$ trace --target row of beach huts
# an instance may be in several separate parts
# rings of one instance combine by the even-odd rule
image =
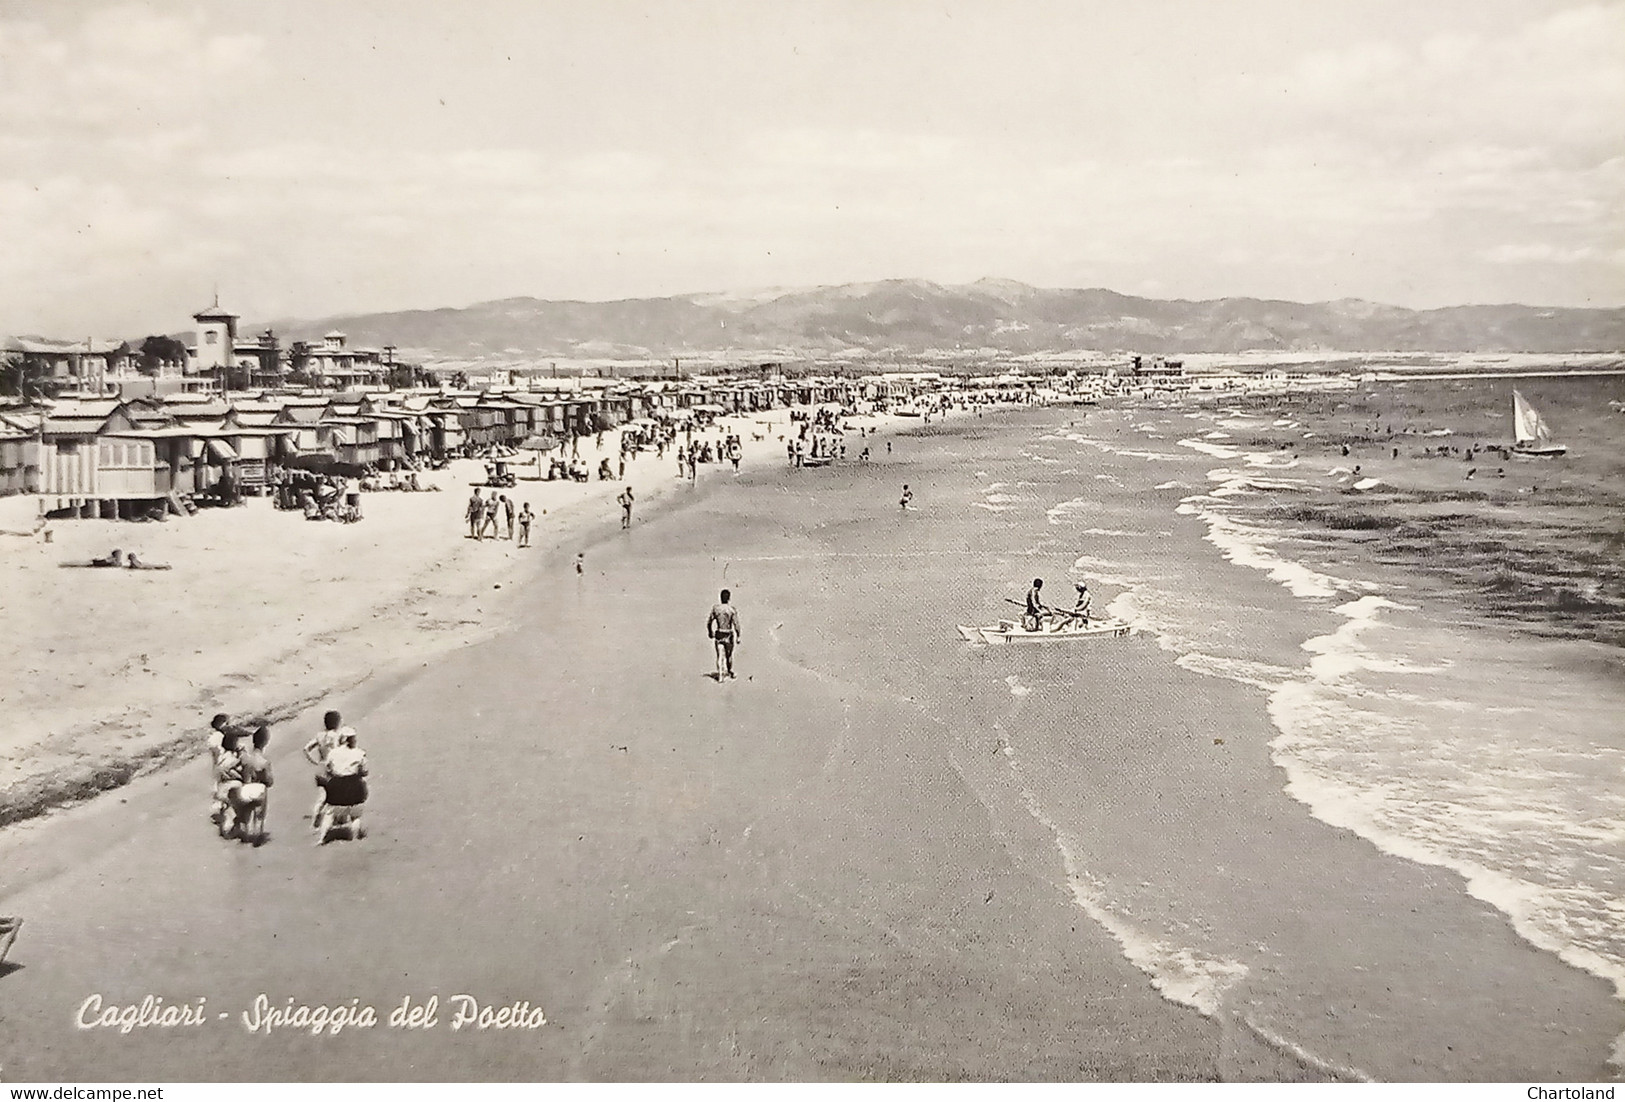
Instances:
[[[542,450],[631,422],[698,419],[798,405],[871,403],[880,406],[912,400],[930,384],[920,376],[763,380],[718,378],[644,382],[580,379],[568,387],[406,390],[248,392],[222,395],[181,392],[114,397],[64,397],[36,404],[0,405],[0,494],[39,494],[44,508],[112,518],[145,515],[160,504],[180,512],[193,496],[209,494],[223,482],[239,492],[257,493],[277,466],[348,470],[412,468],[439,459],[525,446]]]

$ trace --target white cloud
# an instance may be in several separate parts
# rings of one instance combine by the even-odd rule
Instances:
[[[469,105],[454,128],[438,87],[417,106],[364,97],[396,69],[356,52],[354,73],[334,70],[339,46],[222,25],[216,10],[125,5],[58,20],[0,22],[0,297],[23,315],[78,332],[87,311],[119,324],[187,309],[218,278],[236,307],[256,316],[463,302],[522,293],[593,297],[914,275],[946,280],[1003,274],[1039,283],[1151,288],[1190,298],[1240,293],[1297,298],[1360,296],[1432,305],[1482,296],[1556,302],[1625,297],[1617,272],[1625,238],[1625,4],[1588,4],[1512,23],[1488,19],[1408,40],[1401,29],[1290,57],[1269,78],[1228,76],[1221,56],[1184,94],[1172,72],[1058,90],[966,70],[876,83],[840,111],[808,110],[818,92],[841,95],[838,69],[779,110],[747,111],[721,93],[701,103],[693,140],[671,138],[666,87],[583,82],[557,112],[536,91],[466,61],[414,72],[417,85],[462,82],[444,98]],[[961,112],[920,113],[917,102],[974,103],[976,95],[1006,114],[977,126]],[[401,19],[396,42],[422,36],[421,20]],[[619,98],[596,115],[581,90]],[[489,39],[471,24],[462,57]]]
[[[258,75],[262,42],[253,35],[210,33],[202,15],[178,16],[159,12],[145,5],[131,4],[91,10],[77,27],[58,31],[38,22],[0,22],[0,125],[25,131],[66,126],[113,135],[118,128],[187,126],[210,100],[230,91],[236,83]]]
[[[1269,119],[1318,125],[1370,149],[1438,147],[1456,144],[1618,151],[1625,130],[1625,4],[1599,3],[1563,10],[1494,35],[1445,33],[1406,46],[1390,41],[1355,42],[1339,49],[1313,51],[1271,78],[1245,77],[1236,82],[1245,102],[1267,105]]]
[[[1625,268],[1625,248],[1610,250],[1589,245],[1570,247],[1555,246],[1549,243],[1528,243],[1524,244],[1503,244],[1487,250],[1480,254],[1487,261],[1498,264],[1564,264],[1598,263]]]
[[[838,131],[801,128],[758,134],[748,147],[748,154],[763,164],[788,166],[799,170],[886,172],[925,170],[951,163],[959,152],[955,140],[948,136],[866,129]]]

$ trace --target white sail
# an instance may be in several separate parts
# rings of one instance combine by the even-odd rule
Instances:
[[[1538,412],[1518,391],[1514,388],[1514,426],[1516,442],[1520,444],[1539,443],[1543,444],[1549,442],[1551,436],[1550,431]]]
[[[1560,456],[1566,453],[1566,446],[1554,442],[1549,427],[1536,409],[1514,388],[1514,424],[1515,438],[1514,451],[1524,455],[1539,456]]]

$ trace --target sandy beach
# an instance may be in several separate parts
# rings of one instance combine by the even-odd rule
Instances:
[[[512,623],[513,592],[547,548],[577,547],[592,532],[619,519],[614,500],[623,482],[528,481],[529,463],[515,466],[522,480],[506,494],[537,513],[530,550],[505,540],[469,540],[463,514],[471,490],[486,477],[482,461],[459,460],[422,478],[436,493],[374,492],[365,495],[363,523],[310,523],[262,498],[161,523],[40,520],[34,496],[0,498],[0,567],[9,581],[0,594],[0,616],[6,624],[0,657],[0,824],[30,817],[67,801],[119,786],[141,772],[195,755],[198,726],[217,711],[285,720],[374,676],[389,676]],[[782,460],[789,410],[721,419],[702,439],[737,431],[743,441],[743,469]],[[625,482],[637,499],[635,515],[669,494],[691,490],[671,460],[647,451],[628,462]],[[170,566],[168,571],[64,569],[63,563],[84,563],[115,548]],[[600,458],[617,455],[619,430],[585,440],[581,455],[595,471]],[[903,418],[872,414],[852,422],[878,431]],[[728,463],[701,465],[700,480],[732,475]]]
[[[1534,943],[1440,862],[1408,855],[1329,814],[1292,765],[1275,712],[1311,641],[1343,623],[1348,596],[1303,598],[1308,570],[1216,548],[1208,520],[1186,505],[1206,482],[1214,457],[1178,445],[1181,410],[1014,410],[910,424],[873,462],[791,472],[764,442],[739,478],[704,471],[698,486],[652,468],[648,508],[620,532],[607,483],[577,503],[572,539],[554,539],[528,562],[506,550],[459,541],[462,491],[444,491],[448,555],[500,551],[504,563],[462,591],[469,601],[501,583],[502,619],[335,690],[277,726],[270,840],[262,849],[220,842],[205,820],[206,773],[199,763],[136,778],[116,794],[0,833],[0,909],[28,925],[0,979],[0,1051],[9,1075],[193,1080],[1605,1080],[1625,1011],[1606,982]],[[966,646],[952,625],[985,622],[1033,575],[1089,579],[1098,603],[1145,625],[1140,635],[1082,652]],[[296,752],[322,708],[337,705],[361,731],[376,777],[368,839],[312,849],[307,768]],[[206,1001],[208,1020],[194,1028],[76,1029],[87,999],[125,1006]],[[380,1021],[314,1035],[309,1028],[262,1027],[256,1001],[294,1007],[376,1007]],[[741,609],[740,678],[718,684],[704,612],[725,585]],[[545,1008],[546,1026],[519,1030],[450,1029],[454,996]],[[391,1028],[386,1015],[405,1000],[441,999],[439,1025]],[[1215,626],[1203,650],[1173,636]]]
[[[1625,0],[985,4],[288,4],[24,0],[0,10],[0,1093],[162,1102],[167,1084],[297,1083],[368,1096],[414,1083],[966,1083],[1374,1085],[1411,1094],[1468,1084],[1533,1102],[1602,1102],[1625,1085]]]
[[[1201,1019],[1161,1000],[1107,938],[1092,936],[1064,895],[1017,869],[916,711],[870,699],[832,718],[828,684],[777,652],[770,624],[747,621],[739,681],[721,687],[706,676],[712,657],[694,616],[720,568],[712,554],[696,562],[675,546],[702,534],[722,479],[714,472],[695,490],[681,483],[624,537],[602,518],[578,519],[590,568],[576,575],[572,540],[541,550],[503,628],[391,677],[376,676],[326,696],[366,733],[380,781],[370,838],[312,853],[298,816],[308,811],[294,740],[315,723],[314,706],[283,723],[273,757],[291,789],[273,800],[271,844],[259,850],[220,844],[203,819],[201,766],[155,771],[101,800],[6,831],[0,901],[27,918],[27,948],[14,953],[0,1016],[0,1051],[14,1080],[74,1073],[187,1080],[275,1075],[293,1079],[1210,1079],[1218,1074],[1216,1035]],[[388,1005],[461,991],[546,1006],[547,1028],[518,1036],[354,1029],[338,1035],[249,1031],[243,1016],[258,998]],[[202,998],[230,1014],[198,1030],[79,1031],[71,1024],[88,996],[139,1002],[137,988],[175,1003]],[[111,907],[117,920],[82,921]]]

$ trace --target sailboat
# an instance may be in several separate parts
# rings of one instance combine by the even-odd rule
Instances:
[[[1515,454],[1539,457],[1561,456],[1567,453],[1567,446],[1553,442],[1549,427],[1534,406],[1530,404],[1518,390],[1514,389],[1514,425],[1516,441],[1512,449]]]

